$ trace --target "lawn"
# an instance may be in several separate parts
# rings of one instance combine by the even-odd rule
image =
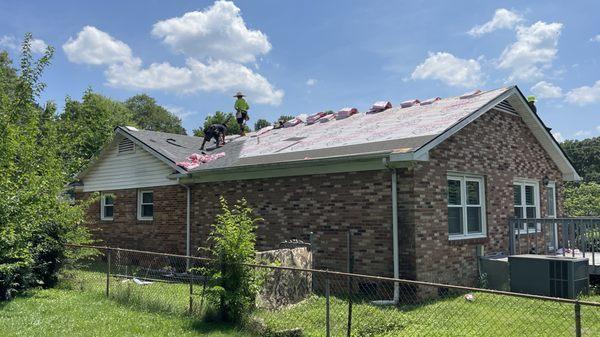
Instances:
[[[189,284],[172,284],[159,282],[142,286],[136,284],[132,281],[115,278],[111,278],[111,298],[107,299],[104,294],[106,282],[103,274],[95,272],[78,272],[67,282],[63,282],[59,288],[46,290],[34,290],[10,302],[0,304],[0,336],[234,336],[250,336],[227,326],[204,323],[201,319],[201,286],[194,287],[194,314],[189,315]],[[356,302],[353,307],[353,336],[407,336],[424,335],[447,336],[549,336],[574,336],[574,314],[573,305],[480,293],[474,293],[474,301],[468,301],[460,294],[450,295],[445,299],[419,305],[395,307],[376,306],[369,302]],[[273,330],[302,328],[305,336],[325,336],[325,299],[321,296],[314,295],[300,303],[279,311],[256,311],[255,316],[261,318]],[[331,336],[345,335],[347,324],[347,302],[343,299],[332,296],[330,306]],[[600,308],[581,306],[583,336],[600,336]],[[585,300],[600,301],[600,296],[586,297]]]
[[[405,306],[398,308],[392,306],[384,307],[376,306],[370,303],[355,303],[353,307],[353,336],[541,336],[574,336],[574,310],[573,305],[511,297],[504,297],[476,292],[474,301],[468,301],[462,296],[450,296],[446,299],[416,306]],[[320,296],[314,296],[309,299],[286,310],[274,312],[263,311],[258,313],[268,325],[276,329],[302,327],[306,336],[323,336],[325,323],[325,299]],[[347,301],[333,297],[330,303],[332,335],[345,335],[347,327]],[[581,313],[584,336],[600,336],[600,308],[582,306]],[[600,300],[597,296],[588,300]]]
[[[220,325],[206,324],[195,318],[184,315],[178,315],[150,310],[142,310],[132,306],[124,305],[114,300],[110,300],[97,293],[57,288],[45,290],[34,290],[9,302],[0,304],[0,336],[6,337],[13,336],[115,336],[209,336],[213,337],[228,336],[246,336],[230,327]]]

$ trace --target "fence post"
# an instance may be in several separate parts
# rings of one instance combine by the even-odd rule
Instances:
[[[575,305],[574,303],[575,315],[575,325],[576,337],[581,337],[581,315],[579,299],[578,301],[577,299]]]
[[[110,283],[111,263],[111,249],[109,248],[107,248],[107,263],[106,282],[106,296],[108,299],[109,295]]]
[[[348,276],[347,278],[348,296],[348,309],[347,330],[347,337],[351,337],[352,315],[352,277]],[[348,273],[353,273],[353,265],[352,242],[352,233],[349,228],[347,235],[347,267]]]
[[[193,273],[190,266],[191,266],[190,262],[190,258],[188,255],[187,260],[187,269],[189,280],[189,314],[192,314],[193,310]]]
[[[330,283],[329,276],[330,275],[326,274],[325,285],[326,309],[326,337],[330,337]]]

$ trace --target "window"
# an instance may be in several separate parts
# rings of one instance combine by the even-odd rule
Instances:
[[[447,180],[448,186],[448,215],[449,237],[452,239],[456,239],[476,237],[485,237],[486,229],[484,186],[484,182],[482,177],[459,175],[450,175]]]
[[[547,195],[546,200],[547,198],[547,217],[552,218],[556,218],[556,187],[555,182],[549,182],[549,183],[546,189]]]
[[[139,191],[138,196],[138,220],[153,220],[153,191]]]
[[[516,181],[513,183],[514,213],[516,218],[523,218],[527,219],[532,218],[540,218],[539,201],[539,184],[535,181]],[[520,228],[515,228],[521,231],[535,232],[536,225],[533,222],[520,225]]]
[[[113,220],[114,208],[114,195],[112,194],[102,194],[101,197],[101,220]]]

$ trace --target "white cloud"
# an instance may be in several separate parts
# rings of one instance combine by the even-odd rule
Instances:
[[[599,103],[600,101],[600,79],[592,86],[584,86],[577,88],[573,89],[566,94],[566,101],[570,103],[575,104],[582,106],[590,104]]]
[[[523,20],[522,16],[515,12],[502,8],[495,10],[493,18],[489,21],[482,25],[478,25],[474,27],[470,30],[468,32],[469,35],[476,37],[492,32],[499,29],[510,29],[514,28],[517,24]]]
[[[1,37],[0,38],[0,47],[1,47],[12,50],[18,49],[19,45],[17,39],[13,36],[5,35]]]
[[[591,132],[586,130],[580,130],[574,133],[574,137],[578,139],[590,137],[591,136]]]
[[[69,61],[76,63],[99,65],[103,64],[108,65],[118,63],[138,63],[142,61],[135,59],[129,46],[123,42],[116,39],[104,32],[92,26],[86,26],[78,33],[76,38],[70,38],[62,47]]]
[[[543,76],[543,70],[551,67],[552,62],[555,58],[558,51],[558,41],[563,25],[560,23],[547,23],[539,21],[530,26],[517,26],[517,41],[503,50],[497,68],[510,70],[511,74],[508,79],[510,81],[521,80],[526,81],[530,81]]]
[[[600,132],[600,126],[599,124],[596,128],[597,131]]]
[[[33,53],[37,53],[40,54],[44,53],[46,49],[48,46],[43,40],[34,38],[34,39],[31,40],[31,50]]]
[[[190,85],[197,90],[210,91],[228,92],[241,90],[259,104],[279,105],[284,95],[283,90],[275,89],[264,77],[241,64],[224,61],[210,61],[206,63],[190,58],[187,63],[193,74],[193,81]]]
[[[477,86],[483,84],[481,67],[478,61],[473,59],[460,59],[449,53],[445,52],[439,52],[434,54],[430,53],[428,58],[421,64],[416,67],[411,76],[412,80],[421,79],[429,79],[438,80],[448,85],[454,86],[471,87]]]
[[[559,86],[554,85],[551,83],[545,81],[541,81],[532,86],[531,91],[539,98],[558,98],[563,95],[562,90]]]
[[[306,85],[309,86],[314,86],[317,82],[317,80],[312,78],[310,78],[306,81]]]
[[[130,89],[159,90],[192,93],[200,91],[209,92],[233,92],[241,90],[246,92],[255,103],[264,104],[279,105],[284,95],[284,91],[274,88],[264,77],[239,63],[209,58],[205,63],[190,56],[186,61],[186,65],[181,67],[174,66],[167,62],[153,63],[145,67],[141,59],[134,56],[131,50],[127,44],[94,27],[85,26],[75,39],[71,38],[62,46],[71,62],[98,65],[106,65],[105,75],[109,86]]]
[[[175,115],[181,119],[183,119],[188,116],[195,114],[196,114],[196,111],[192,111],[182,107],[173,105],[164,105],[164,108]]]
[[[159,38],[176,52],[200,59],[211,58],[245,63],[255,61],[257,55],[269,53],[271,46],[266,35],[258,30],[251,30],[247,28],[246,24],[240,14],[240,10],[233,2],[225,1],[216,1],[213,5],[202,11],[195,11],[186,13],[182,16],[157,22],[153,27],[152,34]]]
[[[595,36],[590,39],[591,42],[600,42],[600,34],[599,34]]]
[[[18,50],[20,47],[20,42],[14,36],[10,35],[5,35],[0,38],[0,47],[4,47],[8,50]],[[31,50],[33,53],[40,54],[44,53],[48,45],[42,39],[32,38],[30,42],[31,46]]]
[[[564,139],[560,132],[556,132],[552,131],[551,133],[557,142],[559,142],[559,143],[564,141]]]

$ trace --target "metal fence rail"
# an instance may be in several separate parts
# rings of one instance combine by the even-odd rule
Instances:
[[[314,336],[451,336],[600,336],[600,296],[583,297],[578,300],[563,299],[443,284],[339,272],[268,265],[249,264],[261,271],[264,281],[250,322],[239,332],[265,335]],[[175,314],[192,314],[199,318],[212,313],[205,296],[206,280],[192,272],[192,268],[204,266],[210,260],[196,257],[103,247],[72,246],[71,249],[95,249],[101,253],[95,260],[66,269],[67,280],[76,288],[145,310],[157,311]]]

